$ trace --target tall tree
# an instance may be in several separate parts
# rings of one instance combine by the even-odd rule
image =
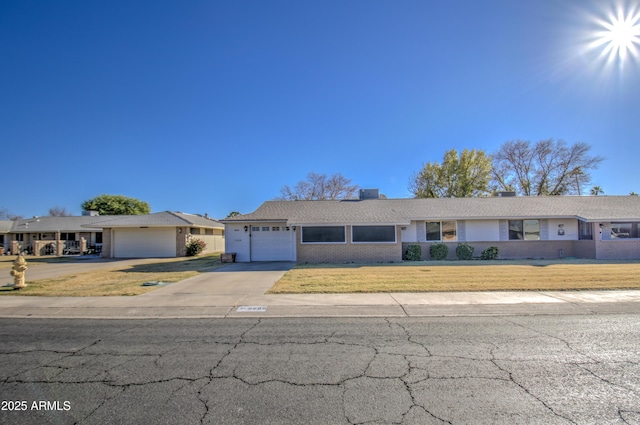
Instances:
[[[293,188],[287,185],[283,186],[280,191],[282,200],[331,200],[348,199],[356,197],[359,186],[351,184],[351,180],[346,178],[340,173],[334,174],[328,178],[326,174],[320,174],[312,172],[307,175],[306,180],[299,181]]]
[[[484,151],[472,149],[472,150],[465,149],[459,154],[457,150],[451,149],[444,154],[442,163],[432,162],[425,164],[421,170],[412,177],[408,188],[415,198],[463,197],[475,197],[489,194],[489,184],[491,176],[491,159]]]
[[[120,195],[112,195],[104,194],[88,200],[82,203],[80,207],[84,210],[98,211],[99,215],[142,215],[150,213],[151,209],[148,203],[137,199]]]
[[[65,217],[73,215],[65,208],[56,206],[51,208],[48,210],[49,216],[61,217]]]
[[[514,190],[522,195],[529,196],[581,194],[581,189],[591,181],[590,171],[595,170],[604,159],[600,156],[594,156],[590,154],[591,147],[587,143],[579,142],[569,145],[563,140],[548,139],[539,141],[533,144],[529,141],[518,140],[505,142],[493,156],[492,183],[495,190]]]
[[[599,186],[595,185],[597,186],[593,186],[590,191],[590,195],[596,196],[605,194],[604,193],[604,190]]]

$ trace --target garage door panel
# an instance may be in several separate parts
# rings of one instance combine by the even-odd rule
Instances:
[[[293,236],[293,232],[289,229],[283,226],[261,226],[258,231],[252,231],[251,238],[251,261],[294,261]]]
[[[114,257],[119,258],[152,257],[176,257],[176,237],[174,228],[141,228],[139,229],[118,229],[114,230]]]

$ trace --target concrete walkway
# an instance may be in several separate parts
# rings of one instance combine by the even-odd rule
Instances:
[[[231,264],[217,270],[166,286],[149,293],[133,297],[58,297],[0,296],[0,317],[79,318],[204,318],[245,317],[367,317],[509,315],[640,313],[640,290],[608,291],[560,291],[437,293],[318,294],[286,295],[265,295],[266,291],[292,267],[293,263],[245,263]]]

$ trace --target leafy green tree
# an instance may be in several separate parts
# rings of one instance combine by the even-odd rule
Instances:
[[[593,186],[590,191],[590,194],[596,196],[603,194],[604,194],[604,190],[599,186]]]
[[[120,195],[112,195],[104,194],[86,201],[81,204],[81,208],[84,210],[98,211],[99,215],[142,215],[151,213],[151,209],[148,203],[137,199]]]
[[[548,139],[539,141],[533,144],[529,141],[518,140],[505,142],[498,151],[493,154],[492,185],[495,190],[512,190],[526,196],[557,195],[581,194],[581,188],[589,183],[591,178],[590,171],[597,168],[604,158],[600,156],[593,156],[590,152],[591,148],[588,144],[580,142],[569,145],[563,140]]]
[[[236,211],[233,211],[229,213],[226,218],[230,218],[235,217],[241,215],[240,212]]]
[[[459,155],[457,149],[451,149],[444,154],[442,163],[432,162],[425,164],[421,170],[413,176],[409,185],[409,189],[415,198],[429,198],[452,197],[458,198],[483,196],[489,194],[489,184],[491,177],[491,159],[484,151],[472,149],[473,150],[464,149]]]

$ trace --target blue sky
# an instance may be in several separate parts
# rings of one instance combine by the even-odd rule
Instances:
[[[377,188],[389,197],[409,197],[408,180],[425,162],[440,161],[446,149],[481,149],[492,154],[505,140],[554,138],[591,144],[593,154],[607,158],[592,178],[608,195],[640,192],[640,121],[637,108],[640,97],[640,60],[632,54],[608,61],[601,48],[587,48],[611,12],[614,2],[579,0],[504,0],[441,2],[421,0],[223,1],[20,1],[0,0],[0,136],[3,176],[0,206],[22,216],[45,215],[50,207],[59,206],[79,215],[81,202],[103,193],[131,196],[149,202],[153,211],[176,210],[223,218],[229,211],[252,212],[264,201],[275,198],[284,184],[293,185],[312,171],[329,174],[340,172],[361,187]],[[640,12],[638,2],[617,3],[627,14]]]

